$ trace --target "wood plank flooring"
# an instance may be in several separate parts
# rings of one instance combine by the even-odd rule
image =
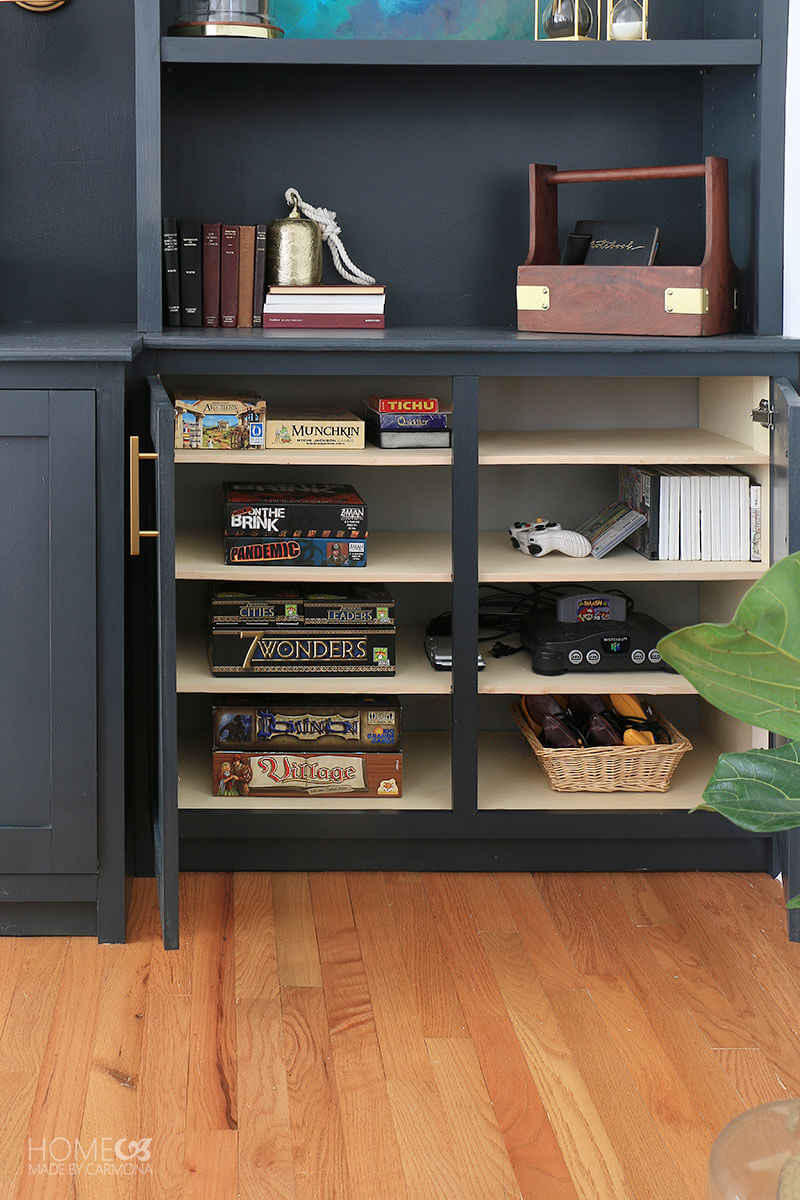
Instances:
[[[153,881],[133,882],[128,945],[99,947],[90,939],[0,939],[0,1200],[118,1200],[587,1200],[704,1200],[709,1148],[723,1125],[750,1106],[800,1093],[800,947],[787,942],[780,887],[766,876],[714,874],[208,874],[182,876],[182,948],[169,954],[160,947]]]

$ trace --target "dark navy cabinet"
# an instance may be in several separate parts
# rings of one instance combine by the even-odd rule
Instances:
[[[0,934],[95,934],[102,941],[122,941],[125,933],[124,786],[125,736],[124,685],[125,598],[124,593],[124,405],[126,372],[138,339],[128,330],[13,329],[0,327],[0,752],[4,768],[0,780]]]

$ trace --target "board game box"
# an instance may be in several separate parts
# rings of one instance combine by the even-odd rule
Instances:
[[[401,709],[396,697],[351,697],[315,695],[304,697],[264,697],[257,702],[215,705],[212,710],[213,746],[215,750],[327,750],[399,750],[402,744]]]
[[[364,449],[364,420],[349,410],[341,409],[330,410],[308,409],[303,412],[271,409],[266,425],[265,442],[268,449],[324,449],[329,448]]]
[[[211,611],[212,625],[260,626],[275,624],[299,624],[303,618],[303,601],[300,588],[267,583],[242,583],[236,589],[218,583],[213,586],[211,596]]]
[[[367,564],[367,539],[347,539],[315,537],[285,537],[249,539],[234,537],[224,537],[225,564],[232,565],[263,564],[269,566],[361,567]]]
[[[301,795],[311,798],[315,796],[359,796],[391,799],[402,795],[402,752],[388,753],[328,753],[306,752],[285,753],[266,751],[257,753],[224,750],[212,752],[212,795],[233,799],[244,796]]]
[[[265,444],[266,403],[258,394],[253,392],[226,392],[175,390],[171,394],[175,409],[175,449],[222,450],[263,449]]]
[[[396,659],[396,627],[350,629],[346,628],[276,626],[272,628],[254,629],[212,628],[210,669],[214,675],[394,675]]]
[[[294,483],[237,484],[225,482],[223,501],[225,537],[256,538],[270,538],[283,535],[293,537],[355,539],[367,537],[367,508],[365,502],[352,485],[327,483],[312,484]]]
[[[313,588],[304,589],[304,624],[309,625],[346,625],[350,626],[385,625],[395,625],[395,600],[383,585],[367,585],[355,584],[338,588],[322,589]]]

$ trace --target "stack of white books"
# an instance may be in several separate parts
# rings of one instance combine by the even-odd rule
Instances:
[[[301,328],[384,329],[385,289],[383,285],[320,285],[307,286],[274,285],[268,288],[265,299],[262,324],[264,328]]]

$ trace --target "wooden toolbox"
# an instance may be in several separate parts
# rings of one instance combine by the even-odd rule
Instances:
[[[702,336],[731,332],[737,328],[736,295],[737,272],[730,253],[729,236],[727,159],[709,156],[704,163],[678,166],[618,169],[559,171],[554,165],[534,164],[530,165],[530,249],[525,264],[518,267],[517,284],[518,330],[548,333]],[[705,178],[705,254],[698,266],[626,266],[560,265],[559,260],[557,186],[568,183]]]

